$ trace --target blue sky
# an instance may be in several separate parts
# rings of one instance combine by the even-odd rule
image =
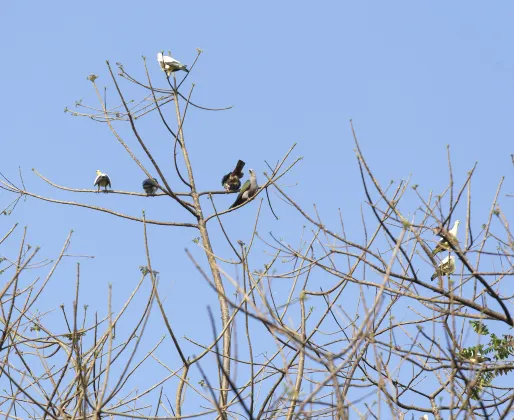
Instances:
[[[1,173],[15,179],[20,165],[28,189],[44,196],[91,203],[138,216],[143,208],[150,219],[189,220],[179,207],[163,200],[100,195],[91,197],[54,190],[31,173],[33,167],[58,184],[76,188],[90,188],[97,168],[111,175],[114,188],[137,191],[144,176],[104,125],[63,113],[79,99],[91,105],[98,104],[87,75],[99,74],[98,85],[110,84],[105,61],[122,62],[128,72],[144,79],[142,56],[147,56],[151,76],[164,87],[164,79],[154,57],[159,50],[170,50],[183,63],[192,63],[198,47],[205,51],[187,84],[196,83],[193,99],[204,106],[235,106],[228,112],[191,111],[184,130],[200,189],[218,189],[221,176],[241,158],[262,177],[266,161],[274,163],[296,142],[293,157],[305,157],[285,181],[292,196],[307,208],[315,202],[323,217],[337,222],[337,208],[341,208],[356,239],[362,235],[359,213],[363,195],[349,122],[353,121],[365,155],[383,184],[411,177],[423,194],[442,191],[447,184],[446,144],[451,146],[456,182],[461,183],[476,160],[480,164],[473,184],[477,227],[483,224],[500,177],[512,174],[514,88],[513,3],[468,1],[440,2],[304,2],[149,2],[145,3],[93,2],[6,3],[0,16],[0,34],[2,53],[0,118],[2,129]],[[95,260],[81,260],[83,277],[82,300],[105,314],[107,283],[112,283],[118,309],[138,281],[138,266],[145,264],[141,225],[81,209],[29,200],[0,221],[2,232],[17,221],[29,227],[29,243],[42,245],[44,256],[56,255],[70,229],[75,230],[71,252],[96,256]],[[186,246],[202,258],[192,241],[198,234],[192,229],[149,227],[155,269],[161,271],[161,281],[169,287],[166,292],[171,319],[188,320],[177,325],[178,336],[207,320],[206,306],[217,300],[182,252]],[[263,234],[270,230],[296,244],[304,220],[275,198],[274,205],[281,218],[276,222],[265,205],[259,229]],[[66,260],[39,309],[73,301],[75,260]],[[156,119],[141,120],[143,135],[169,175],[172,169],[170,140]],[[229,233],[237,239],[249,240],[258,202],[224,218]],[[217,226],[213,231],[214,248],[231,257]],[[136,145],[127,128],[119,128],[135,151]],[[233,197],[224,197],[217,200],[218,208],[228,207]],[[512,210],[512,200],[501,198],[507,213]],[[511,178],[507,178],[504,193],[514,191]],[[122,83],[134,99],[139,91]],[[110,87],[108,101],[116,103],[115,93]],[[2,203],[9,199],[0,191]]]

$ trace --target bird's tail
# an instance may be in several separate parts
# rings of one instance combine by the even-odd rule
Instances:
[[[242,170],[245,165],[245,162],[241,160],[238,160],[238,162],[233,172],[233,174],[241,178],[243,177],[243,173]]]
[[[242,203],[243,201],[239,196],[235,201],[229,208],[230,209],[234,208],[235,207],[236,207]]]
[[[434,273],[431,277],[431,281],[432,281],[437,278],[438,274],[437,276],[437,273]]]

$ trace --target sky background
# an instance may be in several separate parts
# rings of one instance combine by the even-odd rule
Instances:
[[[145,176],[111,135],[106,125],[62,112],[80,99],[92,106],[99,105],[87,75],[97,73],[99,86],[108,85],[108,103],[117,103],[104,61],[121,62],[129,73],[144,81],[145,75],[141,56],[148,57],[148,68],[156,86],[165,87],[165,81],[155,59],[157,51],[169,50],[183,63],[192,64],[198,47],[205,51],[183,89],[186,94],[194,81],[194,102],[209,107],[234,106],[230,111],[212,113],[190,108],[184,130],[199,189],[219,189],[220,178],[242,158],[262,182],[267,160],[272,165],[296,142],[292,157],[305,157],[284,180],[288,193],[309,210],[314,202],[325,219],[336,223],[340,207],[355,242],[363,242],[359,211],[364,199],[349,122],[352,118],[365,156],[383,185],[411,177],[423,194],[442,192],[448,183],[446,144],[451,146],[455,181],[460,185],[475,162],[479,165],[473,183],[476,230],[484,223],[500,178],[508,175],[500,199],[507,215],[512,213],[514,199],[505,198],[505,193],[514,191],[512,176],[514,89],[513,4],[507,1],[485,2],[474,1],[312,2],[204,2],[89,2],[5,2],[0,13],[0,43],[2,52],[0,117],[1,131],[0,172],[15,181],[20,166],[28,189],[43,196],[98,205],[136,216],[145,208],[148,219],[191,221],[181,208],[163,198],[133,198],[121,196],[72,194],[50,188],[30,171],[33,167],[59,185],[75,188],[91,188],[97,168],[109,174],[115,189],[138,191]],[[1,233],[17,222],[29,228],[28,243],[42,246],[42,255],[51,258],[59,252],[70,229],[75,230],[70,254],[95,255],[95,259],[66,259],[38,308],[47,309],[73,300],[75,262],[81,261],[83,302],[105,315],[108,283],[113,283],[114,309],[119,309],[139,280],[139,266],[145,264],[141,224],[90,211],[31,199],[19,204],[13,215],[0,217]],[[166,286],[167,308],[180,336],[207,322],[207,304],[216,304],[216,298],[186,258],[183,248],[190,247],[205,267],[205,261],[192,240],[199,235],[191,228],[149,227],[153,265]],[[264,235],[270,231],[292,243],[298,242],[303,219],[272,195],[278,222],[264,205],[259,230]],[[157,119],[151,117],[140,120],[141,133],[167,174],[173,174],[171,141]],[[227,230],[235,239],[250,240],[258,201],[223,218]],[[232,257],[216,225],[213,229],[214,249],[227,259]],[[121,133],[146,166],[150,166],[127,127],[119,126]],[[138,98],[143,92],[122,81],[129,98]],[[221,196],[216,201],[218,208],[228,208],[234,197]],[[1,204],[9,202],[6,192],[0,191]],[[209,340],[208,330],[195,338]],[[152,337],[163,335],[161,331],[150,331]]]

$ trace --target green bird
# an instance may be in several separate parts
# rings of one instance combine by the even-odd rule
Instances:
[[[96,173],[97,175],[94,182],[94,186],[98,186],[98,192],[100,191],[100,187],[104,187],[104,192],[107,192],[107,187],[111,187],[111,182],[109,177],[107,174],[103,173],[99,170],[97,170]]]
[[[455,257],[453,256],[447,256],[438,266],[435,273],[432,275],[431,279],[432,281],[440,275],[442,276],[447,275],[453,274],[455,272],[456,268],[455,261]]]
[[[245,165],[245,161],[239,160],[234,170],[230,172],[223,176],[221,183],[223,187],[224,187],[226,191],[233,192],[237,191],[241,187],[241,183],[240,179],[245,175],[242,170]]]
[[[441,251],[450,249],[450,245],[446,239],[442,238],[441,237],[431,255],[435,255]],[[456,220],[453,227],[452,228],[449,232],[449,237],[454,245],[458,243],[457,235],[458,227],[461,221],[457,220]]]
[[[255,195],[258,189],[256,177],[254,171],[251,169],[249,169],[250,179],[245,182],[242,187],[235,201],[230,208],[231,209],[242,204]]]

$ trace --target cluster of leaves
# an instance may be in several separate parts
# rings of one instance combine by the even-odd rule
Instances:
[[[508,359],[508,357],[514,355],[514,336],[503,334],[501,338],[495,334],[490,332],[486,325],[480,321],[470,321],[471,326],[478,335],[489,336],[489,341],[488,345],[481,344],[465,348],[460,353],[460,357],[469,361],[474,364],[478,363],[482,363],[492,360],[485,355],[491,355],[495,361],[502,361]],[[471,398],[478,401],[483,388],[491,385],[492,381],[495,377],[505,375],[509,372],[514,371],[514,366],[512,367],[503,367],[492,370],[484,371],[479,372],[475,380],[475,386],[471,391]]]

